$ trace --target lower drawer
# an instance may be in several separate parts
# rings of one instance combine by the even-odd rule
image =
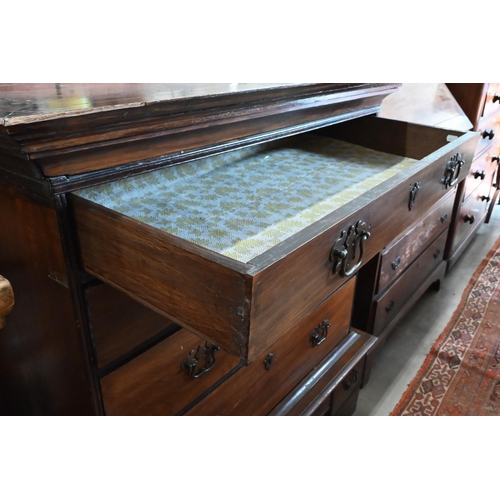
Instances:
[[[236,373],[224,384],[219,387],[190,411],[187,415],[265,415],[310,371],[340,342],[348,335],[352,303],[356,278],[352,278],[308,316],[295,328],[286,334],[263,355]],[[323,326],[327,324],[331,325],[326,331]]]
[[[500,154],[500,146],[497,145],[484,152],[481,156],[474,160],[470,172],[465,181],[466,183],[463,199],[467,200],[470,195],[481,185],[481,189],[487,191],[492,182],[493,176],[499,163],[493,158],[498,158]]]
[[[448,227],[452,217],[453,207],[455,200],[456,191],[451,191],[424,219],[396,241],[388,246],[381,254],[380,271],[376,293],[380,293],[406,270],[409,266],[428,245],[432,241]]]
[[[357,401],[360,389],[361,383],[364,360],[350,371],[344,379],[318,407],[311,416],[349,416],[353,414],[357,405]]]
[[[437,267],[443,259],[447,236],[448,231],[446,230],[432,243],[393,285],[375,299],[375,317],[373,331],[373,335],[378,335],[398,314],[414,293],[424,282],[427,278]]]
[[[452,255],[473,230],[483,221],[487,211],[488,205],[488,198],[492,191],[491,184],[481,184],[459,207],[455,217],[453,241],[447,254]]]
[[[221,350],[207,348],[206,342],[190,332],[184,329],[174,334],[101,380],[101,386],[105,410],[107,415],[176,415],[194,401],[226,375],[238,366],[240,360]]]

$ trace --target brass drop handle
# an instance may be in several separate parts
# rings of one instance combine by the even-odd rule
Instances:
[[[350,371],[343,381],[343,384],[344,390],[348,391],[355,385],[358,380],[359,376],[359,370],[355,368],[354,369]]]
[[[481,201],[484,201],[489,202],[491,198],[489,197],[491,196],[487,196],[483,195],[482,197],[481,195]]]
[[[394,271],[397,270],[401,262],[401,258],[399,255],[391,264],[391,266]]]
[[[470,222],[468,223],[473,224],[475,220],[475,217],[476,216],[467,214],[466,216],[465,214],[464,221],[465,223]]]
[[[500,166],[500,157],[498,156],[493,156],[491,161],[493,162],[496,161],[498,166],[499,164]]]
[[[215,358],[215,354],[220,348],[206,341],[205,345],[199,345],[198,350],[191,350],[188,356],[181,362],[181,369],[191,378],[195,379],[199,378],[208,372],[213,366],[216,360]]]
[[[331,326],[327,318],[315,328],[312,333],[310,337],[313,346],[318,346],[322,344],[326,339],[328,332],[328,330]]]
[[[14,295],[12,286],[8,280],[0,275],[0,330],[5,324],[5,316],[10,313],[15,303]]]
[[[339,273],[340,277],[349,277],[355,274],[362,264],[364,253],[364,242],[372,235],[368,230],[368,224],[360,220],[355,225],[351,225],[347,231],[341,231],[341,235],[335,242],[330,251],[329,261],[333,263],[333,274]],[[359,248],[359,258],[355,265],[351,265],[358,248]]]
[[[476,179],[480,177],[482,181],[483,180],[484,180],[486,175],[485,171],[478,172],[480,171],[478,170],[477,169],[474,175],[475,180]]]
[[[493,103],[498,102],[500,103],[500,96],[498,94],[494,94],[493,99],[492,98]]]
[[[489,132],[486,130],[485,130],[482,135],[483,139],[489,138],[489,140],[491,140],[493,139],[495,134],[494,130],[490,130]]]

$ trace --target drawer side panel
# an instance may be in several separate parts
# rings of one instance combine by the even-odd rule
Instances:
[[[140,302],[167,316],[180,325],[190,329],[234,355],[245,357],[248,326],[248,318],[246,302],[246,281],[243,273],[173,243],[168,237],[149,227],[86,201],[72,197],[74,214],[80,242],[82,262],[85,269],[103,281],[120,289]]]

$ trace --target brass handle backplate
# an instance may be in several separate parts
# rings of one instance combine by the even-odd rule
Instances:
[[[197,350],[191,350],[188,356],[183,361],[181,364],[181,368],[187,373],[189,377],[196,379],[199,378],[208,372],[213,366],[215,362],[215,354],[219,349],[219,347],[214,345],[207,341],[204,346],[200,344]]]
[[[367,224],[360,220],[355,225],[351,225],[347,231],[342,231],[340,236],[335,242],[330,251],[330,260],[333,264],[333,273],[336,274],[337,272],[343,277],[347,277],[351,276],[361,267],[364,253],[364,243],[371,235],[367,228]],[[359,246],[359,257],[357,263],[351,267],[351,263],[355,258]]]
[[[317,346],[323,343],[326,339],[328,332],[328,330],[331,326],[328,320],[325,320],[317,326],[312,333],[310,338],[313,346]]]
[[[14,295],[12,286],[8,280],[0,275],[0,330],[5,324],[5,316],[10,313],[15,303]]]
[[[446,188],[454,186],[458,182],[462,166],[463,166],[465,162],[462,159],[461,153],[456,153],[448,162],[445,170],[443,182]]]

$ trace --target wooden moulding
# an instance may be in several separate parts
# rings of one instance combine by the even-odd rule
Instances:
[[[467,162],[460,175],[460,180],[467,174],[474,150],[476,134],[467,134],[446,145],[446,132],[438,131],[441,142],[434,139],[438,151],[433,152],[406,170],[359,197],[247,263],[243,264],[75,196],[71,196],[80,244],[83,265],[88,272],[170,318],[176,323],[197,333],[247,362],[251,362],[289,331],[346,281],[333,271],[329,257],[332,243],[360,219],[368,224],[372,236],[365,242],[364,263],[368,261],[385,246],[426,214],[431,207],[454,188],[446,189],[442,181],[447,160],[460,150]],[[419,182],[421,193],[413,209],[408,211],[409,192],[415,182]],[[424,127],[426,135],[432,138],[432,133]]]
[[[111,101],[107,107],[63,111],[55,114],[22,116],[22,110],[8,116],[4,125],[9,134],[17,140],[20,149],[39,164],[46,176],[64,176],[96,171],[138,162],[137,169],[145,168],[144,162],[148,163],[151,159],[181,154],[191,151],[197,154],[213,154],[217,148],[228,144],[232,148],[273,139],[343,120],[376,112],[384,97],[398,88],[398,84],[314,84],[265,86],[261,88],[257,87],[244,92],[223,93],[212,95],[193,95],[187,98],[141,102],[136,95],[134,103],[119,102],[114,110]],[[208,90],[200,87],[200,92]]]

